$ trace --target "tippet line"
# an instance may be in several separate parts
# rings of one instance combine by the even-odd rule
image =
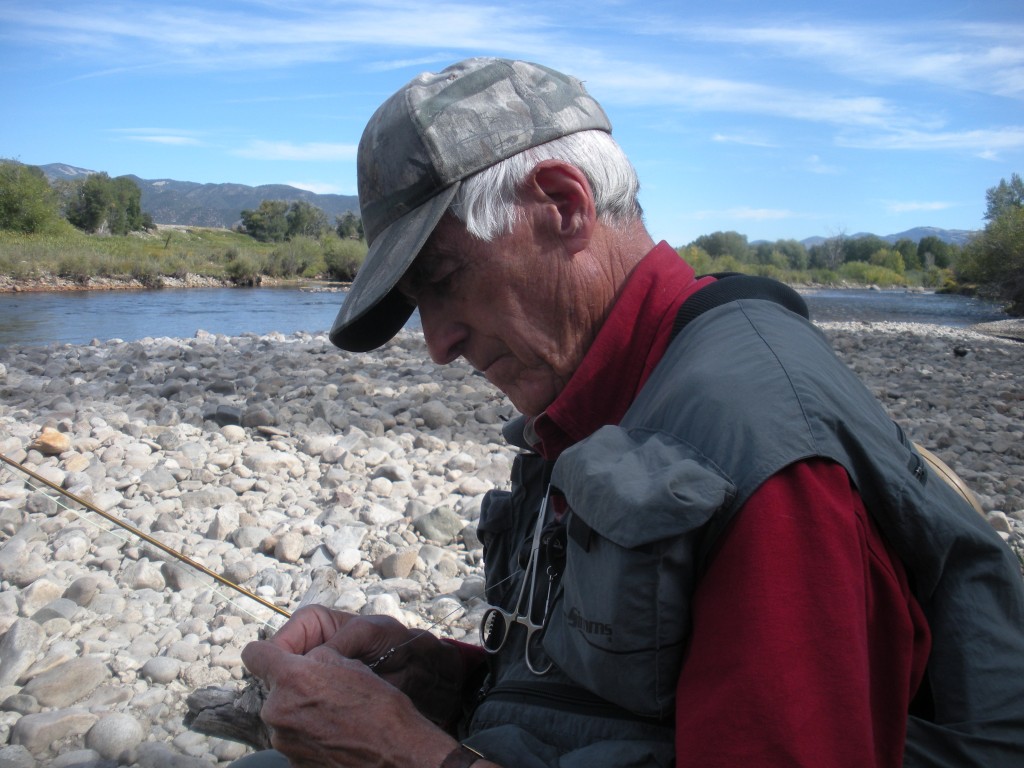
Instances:
[[[164,544],[142,531],[59,486],[1,453],[0,460],[17,469],[65,497],[74,501],[178,560],[205,574],[224,586],[236,591],[287,618],[291,616],[290,612],[249,591],[193,560],[186,555]]]

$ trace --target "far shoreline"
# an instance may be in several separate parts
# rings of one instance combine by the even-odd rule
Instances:
[[[16,279],[6,275],[0,275],[0,294],[23,293],[59,293],[79,291],[133,291],[211,288],[276,288],[293,287],[302,289],[338,291],[347,290],[351,283],[319,279],[263,277],[259,285],[239,285],[228,279],[192,274],[188,274],[183,277],[161,276],[147,283],[132,277],[90,277],[83,281],[50,275],[26,279]]]

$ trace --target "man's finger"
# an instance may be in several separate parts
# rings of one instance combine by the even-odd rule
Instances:
[[[255,641],[247,644],[242,651],[242,660],[248,670],[272,689],[275,687],[275,682],[284,658],[290,654],[285,650],[268,641]]]

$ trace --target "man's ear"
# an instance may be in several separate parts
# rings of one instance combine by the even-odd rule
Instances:
[[[543,220],[550,223],[554,234],[565,241],[570,252],[578,252],[588,247],[596,222],[596,211],[593,193],[585,174],[574,166],[560,161],[553,160],[542,162],[535,167],[528,180],[528,196],[541,205]]]

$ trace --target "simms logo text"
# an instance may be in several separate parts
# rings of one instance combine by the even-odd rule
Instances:
[[[587,634],[598,635],[610,639],[613,633],[613,629],[612,625],[600,622],[588,620],[581,614],[577,608],[573,607],[568,614],[568,621],[570,626]]]

